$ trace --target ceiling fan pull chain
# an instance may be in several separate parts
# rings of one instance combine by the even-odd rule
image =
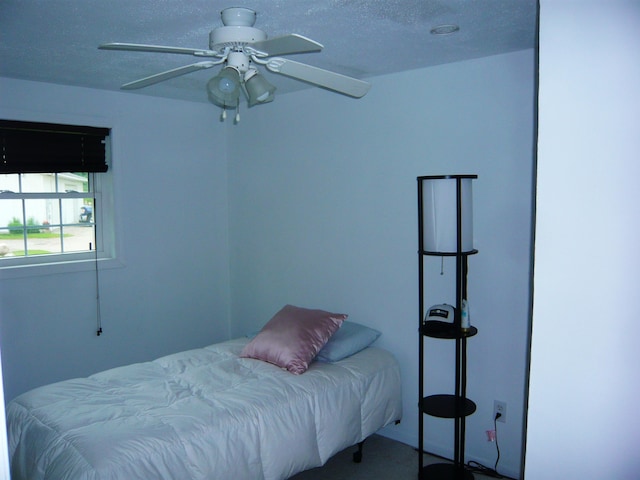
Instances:
[[[227,106],[223,106],[221,116],[221,121],[225,121],[227,116],[226,107]]]
[[[235,121],[236,124],[240,122],[240,111],[239,105],[240,107],[240,103],[239,98],[237,104],[236,108],[236,112]]]

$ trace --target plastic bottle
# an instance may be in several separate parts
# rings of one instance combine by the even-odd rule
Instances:
[[[467,331],[471,328],[469,311],[468,302],[466,299],[463,299],[461,305],[462,312],[461,315],[461,328],[463,331]]]

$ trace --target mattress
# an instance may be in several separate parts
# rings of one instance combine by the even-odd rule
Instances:
[[[19,396],[7,405],[7,424],[12,480],[65,479],[81,480],[128,479],[233,479],[268,480],[285,479],[301,471],[322,465],[335,453],[364,439],[386,425],[400,420],[402,414],[400,371],[394,356],[382,349],[371,347],[336,363],[313,362],[305,374],[295,375],[268,363],[238,356],[248,339],[240,338],[198,349],[170,355],[153,361],[112,369],[81,379],[73,379],[38,388]]]

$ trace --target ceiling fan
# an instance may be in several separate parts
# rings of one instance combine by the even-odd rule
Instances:
[[[267,81],[259,72],[256,65],[261,65],[271,72],[287,76],[356,98],[364,96],[372,86],[367,82],[323,69],[277,56],[298,53],[308,53],[322,51],[323,45],[302,35],[294,34],[268,39],[266,33],[254,27],[257,15],[255,11],[244,7],[233,7],[222,10],[221,14],[223,26],[210,31],[209,49],[198,49],[166,46],[123,43],[108,43],[100,45],[98,49],[185,54],[197,57],[212,58],[156,74],[124,84],[121,89],[136,89],[145,87],[189,73],[219,65],[223,66],[218,74],[208,81],[207,90],[210,100],[223,108],[223,120],[226,116],[226,107],[239,108],[241,90],[247,97],[249,106],[266,103],[273,101],[276,88]],[[240,121],[237,113],[235,121]]]

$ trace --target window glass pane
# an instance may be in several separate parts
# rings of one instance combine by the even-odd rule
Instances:
[[[60,199],[56,198],[47,198],[42,200],[44,203],[44,215],[42,223],[45,228],[51,228],[54,226],[59,226],[61,222],[60,213]]]
[[[61,214],[62,214],[61,223],[67,225],[80,223],[81,208],[83,205],[83,199],[79,198],[66,198],[61,200],[61,207],[62,205]]]
[[[0,204],[0,227],[12,227],[16,225],[21,226],[23,223],[22,219],[23,215],[22,206],[22,201],[19,199],[4,199]]]
[[[19,192],[19,176],[16,174],[0,174],[0,192],[7,191],[17,193]]]
[[[48,199],[24,199],[25,209],[26,226],[29,233],[39,233],[39,231],[42,226],[47,224],[47,208],[49,203]]]
[[[52,233],[48,233],[33,229],[28,229],[27,238],[27,255],[58,254],[62,252],[61,245],[61,239],[59,234]]]
[[[85,252],[95,249],[95,224],[92,223],[81,226],[71,226],[63,227],[62,245],[64,253],[79,252]]]
[[[10,258],[18,254],[23,256],[24,248],[24,235],[21,227],[17,228],[4,228],[0,228],[0,260],[4,258]]]
[[[79,223],[91,223],[95,222],[95,213],[93,207],[93,199],[84,199],[80,207],[79,214]]]
[[[55,192],[55,174],[21,174],[21,193]]]
[[[85,192],[89,191],[88,173],[58,173],[58,192]]]
[[[24,254],[24,238],[22,201],[19,199],[7,199],[2,201],[0,212],[0,227],[4,227],[0,231],[0,259]]]

